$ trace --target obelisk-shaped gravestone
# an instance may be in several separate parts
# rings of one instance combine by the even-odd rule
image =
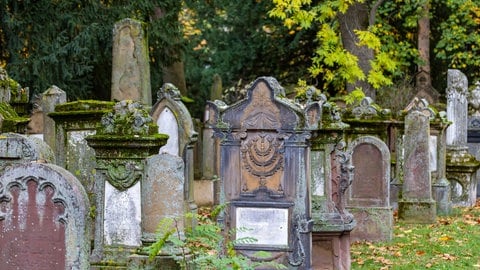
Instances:
[[[402,193],[402,197],[399,201],[399,218],[407,222],[414,223],[431,223],[435,221],[436,217],[436,207],[435,202],[432,198],[431,179],[429,155],[430,121],[431,112],[428,107],[428,101],[415,98],[408,107],[408,113],[405,119],[404,158],[404,180]]]
[[[111,100],[131,100],[138,101],[147,105],[152,105],[151,95],[150,74],[149,65],[148,42],[145,33],[143,23],[132,19],[128,18],[120,21],[115,24],[113,32],[112,67],[112,77]]]

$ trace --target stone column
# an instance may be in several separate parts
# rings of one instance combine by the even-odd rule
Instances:
[[[433,223],[436,219],[436,209],[435,202],[432,197],[431,182],[429,143],[430,133],[429,123],[432,112],[428,109],[428,101],[415,98],[408,107],[408,113],[405,119],[404,158],[404,180],[401,199],[399,201],[399,218],[410,223]]]

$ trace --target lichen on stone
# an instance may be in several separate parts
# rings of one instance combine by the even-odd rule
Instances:
[[[141,103],[130,100],[122,100],[114,105],[112,112],[109,112],[104,115],[101,120],[101,124],[96,134],[104,134],[126,136],[136,135],[143,136],[153,135],[158,133],[158,128],[151,117],[148,112]]]

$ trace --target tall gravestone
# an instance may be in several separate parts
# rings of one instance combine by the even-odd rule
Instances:
[[[308,148],[307,144],[311,129],[317,127],[320,114],[318,103],[312,103],[303,109],[282,97],[284,90],[273,77],[260,77],[248,89],[246,98],[222,110],[211,110],[217,136],[221,136],[220,151],[220,203],[229,203],[219,221],[224,224],[226,230],[236,229],[233,238],[252,237],[258,241],[251,243],[238,243],[234,246],[236,251],[254,260],[279,262],[292,269],[311,269],[310,202],[308,164]],[[258,257],[257,251],[267,251],[271,254],[267,258]]]
[[[80,182],[69,172],[55,165],[38,163],[24,163],[11,166],[5,170],[0,177],[0,253],[1,269],[7,270],[14,269],[37,269],[41,270],[60,269],[75,269],[80,270],[89,269],[90,242],[88,235],[89,200]]]
[[[158,133],[158,128],[153,122],[150,116],[140,103],[131,101],[121,101],[114,105],[114,111],[104,115],[95,135],[91,135],[86,138],[89,145],[94,149],[97,163],[96,169],[95,188],[96,198],[95,240],[91,263],[96,270],[109,265],[109,261],[114,261],[119,268],[126,267],[129,255],[138,248],[142,246],[142,214],[146,206],[142,204],[142,182],[145,176],[146,159],[158,153],[160,147],[165,144],[168,136]]]
[[[428,107],[428,101],[415,98],[408,107],[407,114],[405,118],[404,157],[404,179],[401,198],[398,203],[399,211],[399,219],[412,223],[433,223],[436,219],[436,204],[432,197],[429,142],[430,134],[430,119],[432,112]]]
[[[357,241],[363,240],[370,241],[388,241],[392,239],[393,235],[393,210],[390,204],[390,153],[386,144],[378,138],[371,136],[362,136],[349,143],[347,151],[351,154],[350,164],[355,168],[352,183],[347,190],[347,200],[346,207],[353,215],[358,224],[351,233],[351,241]]]
[[[148,44],[143,23],[130,18],[126,18],[116,23],[113,30],[112,58],[112,77],[111,100],[135,100],[147,105],[152,105],[151,95],[150,74],[149,61]]]
[[[463,206],[472,206],[476,203],[477,183],[473,178],[480,164],[478,160],[468,152],[467,140],[468,124],[468,105],[467,101],[468,87],[468,81],[465,75],[458,70],[450,69],[448,73],[447,87],[446,91],[447,97],[447,119],[453,123],[447,129],[447,170],[446,174],[452,189],[451,195],[453,204]]]
[[[167,83],[163,85],[161,89],[157,92],[158,99],[152,108],[151,113],[153,121],[158,125],[158,132],[169,136],[167,143],[160,149],[160,153],[167,153],[176,157],[180,157],[183,162],[185,184],[183,188],[185,197],[178,200],[187,202],[185,211],[190,212],[196,212],[196,206],[194,202],[193,186],[194,182],[194,156],[193,149],[197,140],[198,134],[194,129],[194,125],[190,113],[181,100],[180,91],[172,84]]]

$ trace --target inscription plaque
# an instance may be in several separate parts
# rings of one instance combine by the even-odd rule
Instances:
[[[288,209],[278,208],[265,208],[243,207],[236,207],[236,239],[248,237],[256,239],[257,241],[249,245],[277,246],[281,247],[288,246]]]

